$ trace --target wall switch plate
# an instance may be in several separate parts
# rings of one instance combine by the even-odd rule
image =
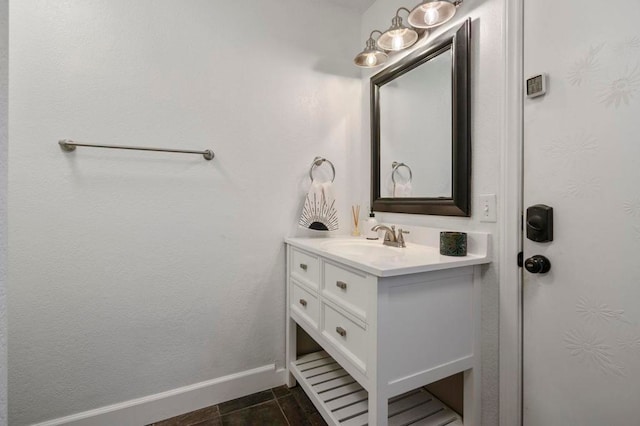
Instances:
[[[495,194],[478,195],[480,222],[497,222],[497,198]]]

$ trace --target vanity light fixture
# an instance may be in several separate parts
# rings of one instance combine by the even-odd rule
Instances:
[[[354,60],[355,65],[366,68],[372,68],[383,64],[388,58],[387,53],[380,49],[373,38],[373,34],[376,32],[382,34],[382,31],[375,30],[370,33],[370,36],[366,43],[365,49],[356,56]]]
[[[409,47],[416,43],[419,34],[412,28],[403,26],[402,19],[399,15],[400,11],[403,10],[410,13],[409,9],[402,7],[396,11],[396,15],[392,20],[392,24],[390,28],[379,37],[377,41],[378,46],[382,49],[390,51],[398,51]]]
[[[409,24],[416,28],[432,28],[443,24],[452,19],[456,12],[456,7],[463,1],[459,0],[427,0],[414,8],[410,13],[408,19]]]
[[[419,37],[418,32],[414,28],[423,29],[437,27],[451,20],[456,13],[457,8],[464,0],[423,0],[422,3],[410,10],[404,7],[398,9],[392,21],[391,27],[383,33],[377,30],[372,31],[366,43],[366,48],[355,57],[354,62],[358,67],[371,68],[376,67],[387,61],[388,57],[387,51],[399,51],[407,48],[415,44]],[[408,18],[409,27],[404,26],[399,13],[404,10],[409,13]],[[377,42],[372,38],[375,32],[380,33]]]

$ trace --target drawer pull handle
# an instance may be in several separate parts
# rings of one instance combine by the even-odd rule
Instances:
[[[341,281],[337,281],[336,284],[337,287],[343,290],[346,290],[347,288],[347,283]]]
[[[336,331],[340,336],[345,337],[346,337],[347,331],[343,328],[338,326],[337,328],[336,326]]]
[[[308,267],[308,265],[306,264],[301,263],[300,265],[299,265],[302,270],[307,271]]]
[[[307,301],[303,299],[300,299],[299,302],[303,307],[306,307],[307,305]]]

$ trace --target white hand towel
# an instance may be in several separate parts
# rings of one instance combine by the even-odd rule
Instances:
[[[411,181],[409,181],[404,184],[404,188],[403,195],[405,197],[411,197],[412,195],[412,186]]]
[[[313,181],[310,187],[310,189],[307,195],[308,199],[311,196],[315,203],[316,202],[321,202],[323,195],[323,188],[322,184],[315,181]]]
[[[335,208],[335,199],[332,186],[330,182],[324,184],[313,181],[306,197],[301,216],[299,221],[299,225],[306,228],[323,231],[333,231],[338,229],[338,225],[337,212]]]
[[[400,198],[407,197],[411,197],[412,188],[411,183],[412,182],[407,182],[405,183],[397,183],[395,184],[394,193],[394,197]]]
[[[324,197],[325,202],[327,206],[331,207],[334,205],[335,201],[335,197],[333,191],[333,186],[332,182],[326,182],[322,184],[322,190]]]
[[[393,183],[393,197],[396,198],[402,196],[400,195],[403,191],[403,184],[399,183],[395,183],[394,185]]]

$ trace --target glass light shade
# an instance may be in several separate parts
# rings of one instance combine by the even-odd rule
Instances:
[[[402,23],[402,19],[397,15],[392,21],[392,26],[378,38],[377,45],[382,49],[390,51],[398,51],[412,46],[418,39],[418,35],[416,31],[411,28],[405,27]]]
[[[456,7],[450,0],[427,0],[413,9],[409,14],[408,21],[411,26],[418,28],[432,28],[443,24],[452,19],[456,12]]]
[[[378,46],[384,50],[395,51],[402,50],[411,46],[417,41],[418,37],[417,33],[413,30],[405,28],[404,29],[390,30],[384,33],[378,40]]]
[[[355,57],[354,60],[355,65],[366,68],[372,68],[380,65],[384,63],[388,59],[388,55],[383,51],[377,48],[375,40],[372,37],[367,40],[366,48]]]

